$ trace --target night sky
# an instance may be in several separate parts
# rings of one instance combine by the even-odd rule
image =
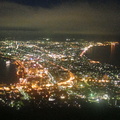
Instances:
[[[118,0],[0,0],[0,35],[10,35],[14,33],[18,34],[19,33],[26,34],[26,32],[33,34],[45,34],[43,33],[50,34],[72,34],[79,35],[77,34],[84,35],[101,35],[114,36],[120,38],[120,1]]]

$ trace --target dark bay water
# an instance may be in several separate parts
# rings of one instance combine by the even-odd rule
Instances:
[[[93,60],[99,61],[103,63],[107,63],[118,66],[120,69],[120,45],[118,45],[114,46],[111,50],[111,46],[96,46],[91,48],[87,51],[85,55],[89,58]],[[4,59],[0,59],[0,83],[11,84],[9,83],[14,83],[18,82],[16,74],[16,67],[15,65],[11,63],[6,65],[6,61]]]
[[[92,48],[91,48],[86,52],[86,56],[91,59],[94,60],[95,60],[99,61],[103,63],[107,63],[120,67],[120,45],[116,45],[114,46],[110,47],[112,46],[96,46]]]
[[[16,66],[14,64],[10,63],[9,63],[10,62],[8,59],[7,61],[9,61],[9,62],[8,63],[7,65],[5,60],[1,59],[0,60],[0,83],[10,84],[11,83],[16,83],[17,81],[16,70]]]

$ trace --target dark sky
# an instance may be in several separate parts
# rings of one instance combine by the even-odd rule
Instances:
[[[15,32],[26,32],[28,31],[34,34],[35,33],[63,34],[69,34],[98,35],[108,35],[119,36],[120,34],[120,1],[118,0],[0,0],[0,34],[10,33],[9,34],[14,31]]]

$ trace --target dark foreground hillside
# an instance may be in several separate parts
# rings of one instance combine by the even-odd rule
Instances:
[[[120,108],[114,108],[99,106],[94,106],[93,108],[92,104],[90,105],[80,109],[74,108],[52,108],[40,109],[32,107],[29,107],[23,108],[20,110],[16,110],[12,108],[2,107],[0,109],[0,117],[4,120],[8,119],[9,120],[119,120],[120,118]]]

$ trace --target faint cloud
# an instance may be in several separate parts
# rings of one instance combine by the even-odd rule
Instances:
[[[111,4],[107,5],[98,6],[91,4],[93,5],[88,4],[87,2],[85,3],[80,3],[80,2],[72,4],[63,4],[59,6],[51,8],[47,8],[35,7],[27,6],[14,3],[5,2],[1,2],[0,5],[0,27],[3,31],[3,28],[7,30],[8,29],[27,30],[25,31],[29,30],[33,31],[34,30],[42,32],[58,33],[83,34],[103,34],[101,35],[108,34],[120,34],[120,9],[116,6],[117,5],[113,6]]]

